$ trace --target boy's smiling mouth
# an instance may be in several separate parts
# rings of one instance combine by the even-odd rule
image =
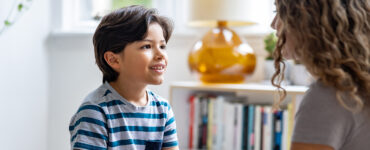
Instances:
[[[156,72],[161,74],[165,71],[166,67],[166,65],[164,64],[156,64],[151,66],[150,65],[150,69]]]

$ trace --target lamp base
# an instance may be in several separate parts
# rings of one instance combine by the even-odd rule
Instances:
[[[242,41],[240,37],[233,31],[226,27],[226,22],[220,22],[218,27],[212,29],[199,41],[195,44],[192,50],[189,54],[188,60],[189,66],[191,71],[196,74],[202,82],[207,83],[240,83],[244,82],[246,75],[252,74],[256,65],[256,58],[254,54],[253,50],[247,43]]]
[[[203,74],[200,76],[200,80],[205,83],[221,83],[232,84],[236,84],[243,83],[245,79],[245,76],[243,75],[234,75],[216,74]]]

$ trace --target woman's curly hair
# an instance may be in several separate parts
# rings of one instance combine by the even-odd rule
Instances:
[[[279,85],[284,77],[284,72],[282,71],[285,67],[282,56],[282,50],[286,41],[286,37],[287,31],[299,43],[295,44],[294,54],[310,73],[324,84],[336,88],[336,96],[341,105],[345,108],[354,112],[360,110],[365,106],[369,106],[370,100],[370,0],[276,0],[277,14],[282,25],[277,45],[274,54],[276,71],[271,81],[279,90],[280,99],[277,103],[278,106],[286,96],[286,91]],[[279,68],[282,64],[282,69]]]

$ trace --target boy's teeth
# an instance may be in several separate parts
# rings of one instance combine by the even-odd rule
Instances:
[[[154,69],[159,69],[157,70],[162,69],[163,69],[163,67],[151,67]]]

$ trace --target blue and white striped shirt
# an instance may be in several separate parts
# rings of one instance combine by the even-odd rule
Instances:
[[[167,147],[171,147],[178,146],[175,118],[172,110],[169,104],[166,100],[147,90],[148,100],[147,106],[139,107],[132,104],[121,96],[106,82],[93,92],[87,96],[75,115],[72,117],[69,128],[71,136],[71,149],[78,149],[115,150],[121,149],[130,150],[159,149]]]

